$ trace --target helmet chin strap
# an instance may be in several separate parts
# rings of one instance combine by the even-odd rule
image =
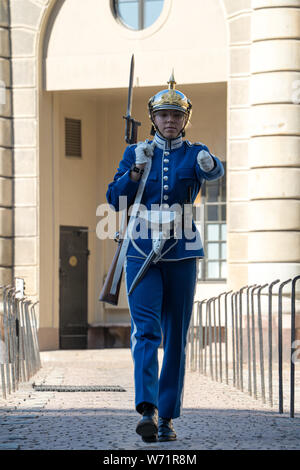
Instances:
[[[156,129],[154,125],[152,125],[150,133],[150,135],[154,136],[157,132],[162,138],[169,140],[173,140],[177,139],[180,135],[183,137],[185,137],[185,132],[184,127],[176,137],[169,139],[165,137],[160,133],[158,129]]]

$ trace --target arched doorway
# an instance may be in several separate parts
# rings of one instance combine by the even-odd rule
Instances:
[[[154,26],[151,32],[137,32],[139,36],[134,39],[133,32],[124,31],[114,18],[107,5],[99,12],[99,2],[89,0],[82,11],[81,2],[58,2],[48,19],[40,52],[39,132],[40,144],[40,297],[43,314],[43,323],[40,335],[45,346],[48,340],[47,335],[51,330],[51,342],[59,346],[59,328],[61,315],[59,302],[61,282],[59,274],[61,227],[84,227],[88,236],[88,248],[89,252],[87,296],[87,321],[91,327],[107,323],[127,323],[129,319],[124,288],[118,308],[105,308],[96,300],[115,248],[113,241],[98,241],[95,234],[97,206],[105,201],[105,191],[124,150],[122,117],[125,111],[130,57],[134,51],[136,62],[136,77],[133,112],[136,118],[142,122],[140,141],[149,136],[150,125],[147,114],[146,104],[150,96],[165,85],[174,66],[178,87],[192,99],[194,112],[187,138],[192,141],[203,141],[225,161],[227,144],[226,129],[227,99],[227,33],[222,4],[217,0],[210,2],[210,7],[199,11],[199,2],[189,2],[204,20],[201,33],[190,24],[184,24],[181,40],[171,47],[165,39],[173,29],[174,19],[183,15],[182,7],[167,1],[171,6],[159,27]],[[80,132],[82,155],[66,155],[67,124],[68,119],[77,122]],[[84,24],[83,16],[91,19],[88,30],[83,28],[84,38],[78,44],[79,28],[77,22]],[[211,21],[218,25],[218,33],[208,45],[206,39]],[[164,44],[158,55],[157,48],[159,44]],[[100,14],[103,28],[99,28]]]

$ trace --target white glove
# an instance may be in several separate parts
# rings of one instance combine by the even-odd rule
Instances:
[[[155,141],[150,144],[147,142],[139,142],[137,145],[136,150],[135,148],[136,159],[135,163],[138,164],[143,164],[148,162],[148,159],[152,157],[154,153]]]
[[[197,157],[197,161],[202,171],[207,172],[211,171],[214,167],[214,161],[210,154],[206,150],[202,150],[198,153]]]

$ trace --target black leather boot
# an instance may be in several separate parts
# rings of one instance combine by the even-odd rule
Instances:
[[[157,440],[158,424],[158,412],[156,407],[152,404],[148,403],[144,403],[142,411],[142,418],[138,423],[136,428],[136,432],[143,437],[144,442],[154,442]]]
[[[158,439],[160,442],[169,441],[173,441],[177,439],[176,433],[173,426],[172,419],[164,418],[159,417],[158,426]]]
[[[153,435],[148,437],[142,437],[143,442],[148,443],[153,443],[158,441],[157,434],[157,433]]]

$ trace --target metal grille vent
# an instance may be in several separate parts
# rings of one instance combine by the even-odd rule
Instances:
[[[82,157],[82,148],[81,127],[81,120],[68,118],[65,118],[65,153],[66,157]]]
[[[106,392],[125,392],[125,389],[117,385],[95,386],[85,386],[63,385],[50,385],[42,384],[38,385],[33,382],[33,387],[35,391],[46,392],[52,391],[59,392],[99,392],[97,391]]]

